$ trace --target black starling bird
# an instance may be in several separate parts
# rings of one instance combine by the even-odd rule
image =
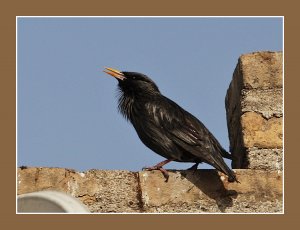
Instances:
[[[123,72],[110,68],[106,68],[104,72],[116,78],[118,82],[120,93],[118,108],[122,115],[131,122],[142,142],[149,148],[166,159],[168,159],[152,167],[143,168],[149,170],[160,170],[168,181],[168,174],[166,170],[161,167],[171,161],[184,162],[192,162],[196,164],[191,168],[196,170],[199,163],[205,162],[211,165],[228,176],[228,182],[238,182],[234,172],[227,166],[222,157],[231,159],[231,155],[227,151],[223,149],[217,140],[204,125],[202,122],[171,100],[161,94],[156,84],[150,78],[143,74],[134,72]]]

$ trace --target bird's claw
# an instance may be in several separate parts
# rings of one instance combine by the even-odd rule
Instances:
[[[168,182],[169,176],[168,172],[162,168],[160,170],[162,173],[165,179],[165,182]]]
[[[142,170],[145,171],[145,170],[148,171],[158,170],[161,171],[161,172],[163,175],[165,179],[165,182],[168,182],[169,176],[168,172],[163,168],[161,167],[155,166],[151,166],[153,167],[143,167]]]

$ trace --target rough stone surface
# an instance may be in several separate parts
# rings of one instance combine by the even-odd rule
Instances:
[[[237,174],[238,180],[242,183],[228,183],[224,175],[214,170],[199,170],[195,173],[188,171],[173,171],[170,175],[168,183],[165,183],[159,172],[155,171],[149,172],[140,172],[141,189],[144,208],[146,212],[270,212],[282,212],[282,189],[281,172],[267,172],[255,170],[235,170]]]
[[[88,207],[91,212],[106,213],[114,212],[123,213],[175,213],[202,213],[200,212],[217,213],[221,212],[228,213],[242,213],[246,212],[265,213],[283,213],[282,200],[282,175],[281,171],[244,170],[235,170],[238,178],[241,183],[228,183],[225,175],[214,170],[198,170],[195,172],[188,170],[181,171],[169,170],[170,177],[168,182],[165,181],[162,175],[159,171],[144,171],[140,172],[118,171],[92,170],[84,172],[77,172],[73,170],[60,168],[23,168],[18,168],[18,195],[26,193],[44,190],[53,190],[66,192],[74,197],[78,198]]]
[[[32,192],[44,190],[53,190],[65,192],[80,199],[84,204],[88,206],[91,212],[139,212],[140,208],[140,204],[137,198],[139,191],[137,177],[136,173],[125,171],[120,171],[90,170],[86,172],[75,172],[74,170],[59,168],[30,168],[22,169],[18,168],[18,194],[22,194]]]
[[[251,149],[247,149],[247,153],[243,162],[244,163],[243,168],[252,168],[264,170],[283,170],[283,151],[281,148],[275,149],[267,149],[249,148]]]
[[[283,56],[282,52],[275,52],[266,51],[262,52],[256,52],[248,54],[242,55],[239,60],[240,64],[243,74],[243,88],[248,89],[267,89],[282,88],[283,84],[283,70],[282,66],[283,62]]]
[[[255,111],[257,113],[261,114],[264,118],[269,119],[273,117],[282,117],[283,113],[283,102],[282,98],[283,94],[282,93],[282,89],[274,89],[270,90],[242,90],[242,94],[241,105],[242,113]]]
[[[271,149],[283,148],[283,127],[282,123],[283,111],[282,68],[283,62],[282,52],[258,52],[242,55],[239,60],[234,72],[232,80],[228,89],[225,101],[228,128],[230,143],[230,151],[233,155],[232,168],[272,169],[283,167],[277,165],[282,163],[282,156],[278,156],[277,152]],[[266,164],[266,159],[277,161]],[[266,156],[266,153],[271,154],[275,154],[275,156]],[[257,148],[253,152],[251,148]]]
[[[261,115],[257,113],[253,112],[247,112],[242,115],[241,120],[242,129],[243,135],[244,147],[249,148],[253,147],[264,148],[282,148],[282,139],[283,135],[282,124],[282,118],[278,118],[274,117],[267,120]]]

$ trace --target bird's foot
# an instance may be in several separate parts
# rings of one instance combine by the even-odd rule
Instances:
[[[161,162],[154,166],[150,167],[143,167],[142,170],[152,171],[153,170],[157,170],[161,171],[165,179],[165,182],[168,182],[169,176],[168,172],[162,167],[164,165],[170,162],[171,161],[173,160],[166,160],[162,162]]]
[[[161,172],[163,175],[165,179],[165,182],[168,182],[169,176],[168,172],[163,168],[161,167],[151,166],[153,167],[143,167],[143,170],[151,171],[153,170],[157,170],[161,171]]]

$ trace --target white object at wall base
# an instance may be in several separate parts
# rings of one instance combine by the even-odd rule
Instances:
[[[19,195],[17,201],[17,212],[20,213],[89,213],[89,211],[85,205],[77,199],[65,193],[54,191],[38,191],[40,192],[26,193],[28,194]]]

